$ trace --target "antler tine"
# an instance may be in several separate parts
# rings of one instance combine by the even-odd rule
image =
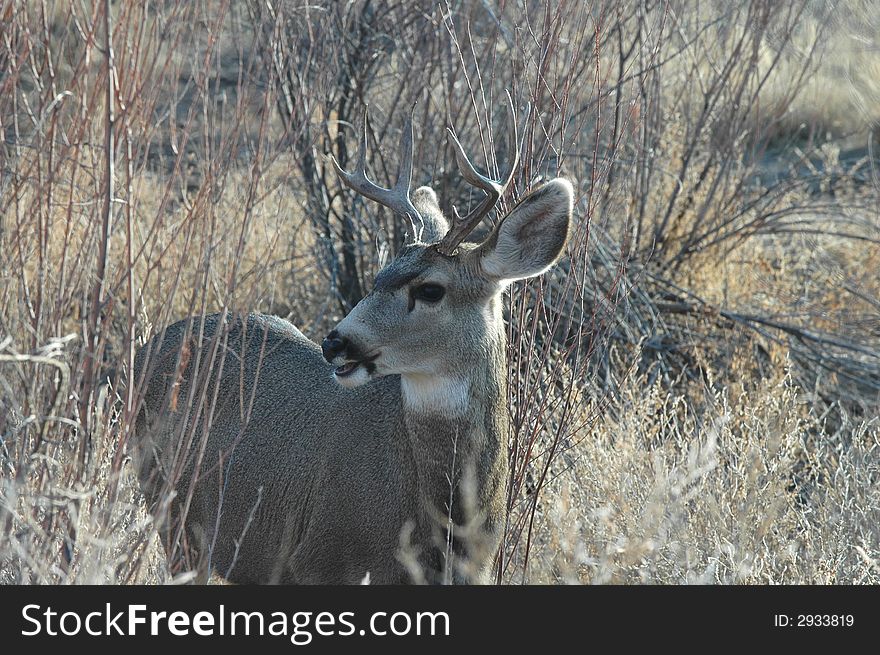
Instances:
[[[371,181],[366,175],[367,111],[365,106],[363,125],[363,133],[358,149],[357,159],[354,172],[344,170],[332,154],[330,158],[336,173],[344,184],[357,193],[373,200],[402,216],[408,217],[412,225],[414,237],[418,238],[419,232],[417,226],[423,219],[410,201],[409,192],[412,177],[413,159],[413,139],[412,114],[407,120],[401,141],[402,158],[398,167],[397,180],[391,188],[384,188]]]
[[[461,173],[466,181],[485,192],[486,196],[471,213],[461,220],[457,218],[437,248],[440,253],[449,256],[453,254],[460,243],[468,236],[494,207],[506,191],[513,178],[518,165],[519,157],[519,147],[518,130],[512,101],[508,95],[510,115],[513,119],[513,161],[506,177],[502,180],[497,181],[478,173],[466,154],[460,142],[452,130],[447,127],[447,132],[454,149],[457,163]]]

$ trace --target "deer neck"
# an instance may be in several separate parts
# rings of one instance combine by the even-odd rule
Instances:
[[[430,375],[401,375],[401,387],[408,443],[416,469],[423,524],[420,528],[444,539],[447,526],[473,526],[475,520],[481,524],[482,532],[494,532],[502,519],[507,471],[507,438],[509,431],[507,403],[506,338],[499,300],[487,312],[486,331],[473,353],[466,353],[467,366]]]

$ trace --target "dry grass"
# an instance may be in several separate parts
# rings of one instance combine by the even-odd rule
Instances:
[[[880,121],[880,50],[877,43],[877,34],[880,29],[880,19],[872,0],[853,0],[849,2],[836,4],[816,2],[810,16],[799,25],[797,37],[792,47],[791,58],[795,60],[805,52],[809,44],[822,32],[820,57],[814,74],[809,79],[800,95],[783,118],[780,129],[806,137],[816,135],[821,141],[830,137],[854,137],[854,144],[864,147],[866,133]],[[779,72],[782,77],[790,73],[790,69],[784,68]]]
[[[675,396],[658,384],[645,388],[645,378],[632,379],[618,417],[601,420],[571,456],[571,466],[544,501],[540,527],[541,542],[526,580],[532,582],[629,583],[863,584],[880,582],[878,531],[880,508],[877,485],[880,426],[877,421],[845,423],[830,435],[789,376],[766,380],[734,396],[731,391]]]
[[[343,315],[400,238],[392,218],[340,192],[320,155],[333,150],[343,160],[363,102],[370,101],[374,144],[394,143],[406,109],[417,104],[417,176],[439,188],[445,209],[473,201],[451,175],[443,130],[450,120],[479,164],[506,160],[501,97],[508,88],[526,113],[523,166],[513,185],[519,195],[539,176],[567,175],[578,191],[576,234],[566,263],[540,283],[518,286],[510,292],[511,396],[514,427],[509,527],[499,579],[512,583],[880,583],[880,280],[880,224],[876,162],[880,51],[871,3],[851,0],[830,15],[821,2],[662,3],[644,15],[617,1],[509,4],[495,16],[480,3],[345,3],[344,9],[314,11],[314,3],[172,2],[143,13],[139,3],[115,2],[114,156],[106,152],[107,68],[102,46],[102,4],[1,0],[0,71],[0,582],[164,582],[187,571],[169,571],[128,465],[127,449],[139,389],[121,387],[134,348],[163,326],[191,313],[253,309],[286,316],[316,340]],[[385,181],[395,163],[377,146],[370,166]],[[358,43],[340,40],[353,23],[373,26]],[[110,206],[107,239],[102,237],[105,204]]]

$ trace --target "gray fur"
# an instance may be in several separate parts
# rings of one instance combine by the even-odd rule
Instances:
[[[265,315],[213,315],[175,323],[137,352],[134,380],[145,380],[144,400],[136,429],[141,483],[162,524],[166,545],[173,546],[177,526],[185,513],[183,536],[204,575],[209,566],[235,583],[359,583],[368,575],[371,583],[484,581],[497,549],[504,520],[509,429],[504,328],[501,312],[504,266],[517,246],[507,238],[504,255],[487,275],[482,264],[491,260],[496,233],[480,248],[470,245],[448,258],[425,243],[410,244],[377,278],[377,287],[336,327],[358,353],[377,353],[374,369],[358,368],[359,383],[340,384],[317,346],[286,321]],[[517,259],[544,270],[559,258],[570,226],[571,186],[556,180],[531,195],[535,211],[520,210],[519,223],[541,223],[551,237],[535,239],[534,230],[516,227],[542,250]],[[447,294],[437,304],[411,302],[412,289],[426,281],[443,283]],[[174,495],[167,516],[162,510],[171,491]]]
[[[441,211],[436,194],[430,187],[423,186],[416,189],[412,195],[412,203],[419,212],[424,222],[421,240],[426,243],[439,242],[449,229],[449,225]]]

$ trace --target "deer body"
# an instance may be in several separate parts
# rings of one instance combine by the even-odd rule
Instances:
[[[573,192],[566,180],[551,181],[523,198],[482,245],[460,243],[468,231],[461,224],[480,220],[472,215],[450,229],[428,187],[388,200],[389,191],[343,172],[343,181],[357,190],[418,219],[421,230],[378,275],[373,289],[318,347],[285,320],[254,314],[243,317],[215,315],[174,324],[139,351],[134,374],[147,380],[137,429],[140,446],[140,478],[156,508],[171,489],[176,494],[166,521],[166,544],[174,541],[174,525],[183,519],[185,530],[178,532],[198,554],[202,570],[209,566],[234,583],[358,583],[449,582],[484,581],[498,547],[505,510],[509,424],[506,383],[506,346],[500,294],[509,281],[540,274],[558,259],[568,236]]]
[[[433,546],[413,555],[417,569],[398,561],[405,529],[412,544],[436,544],[443,525],[434,519],[448,504],[450,484],[445,478],[457,465],[480,458],[479,505],[485,510],[486,542],[473,547],[491,548],[503,513],[506,472],[507,411],[503,399],[504,381],[484,379],[495,371],[486,366],[480,379],[466,380],[465,386],[479,390],[459,414],[447,414],[441,400],[433,412],[422,397],[416,410],[406,411],[399,376],[386,376],[356,388],[341,387],[333,378],[333,366],[322,357],[320,348],[284,320],[252,313],[243,319],[228,315],[227,357],[217,384],[218,402],[212,413],[201,471],[186,518],[194,548],[224,577],[237,583],[360,583],[368,572],[372,583],[404,583],[421,572],[429,582],[444,569],[443,550]],[[167,404],[167,379],[174,377],[181,343],[197,325],[182,321],[165,330],[151,384],[147,389],[139,433],[147,433],[156,452],[141,463],[141,478],[146,482],[157,468],[154,458],[171,459],[162,450],[183,438],[178,415],[148,411]],[[203,361],[208,358],[223,315],[207,316],[202,339]],[[188,466],[177,483],[178,500],[185,498],[193,481],[193,466]],[[184,371],[178,393],[179,403],[190,395],[189,375]],[[453,507],[452,520],[465,526],[464,508]],[[205,427],[197,430],[192,441],[198,445]],[[155,481],[149,485],[157,495],[162,487]],[[457,450],[449,440],[457,434]]]

